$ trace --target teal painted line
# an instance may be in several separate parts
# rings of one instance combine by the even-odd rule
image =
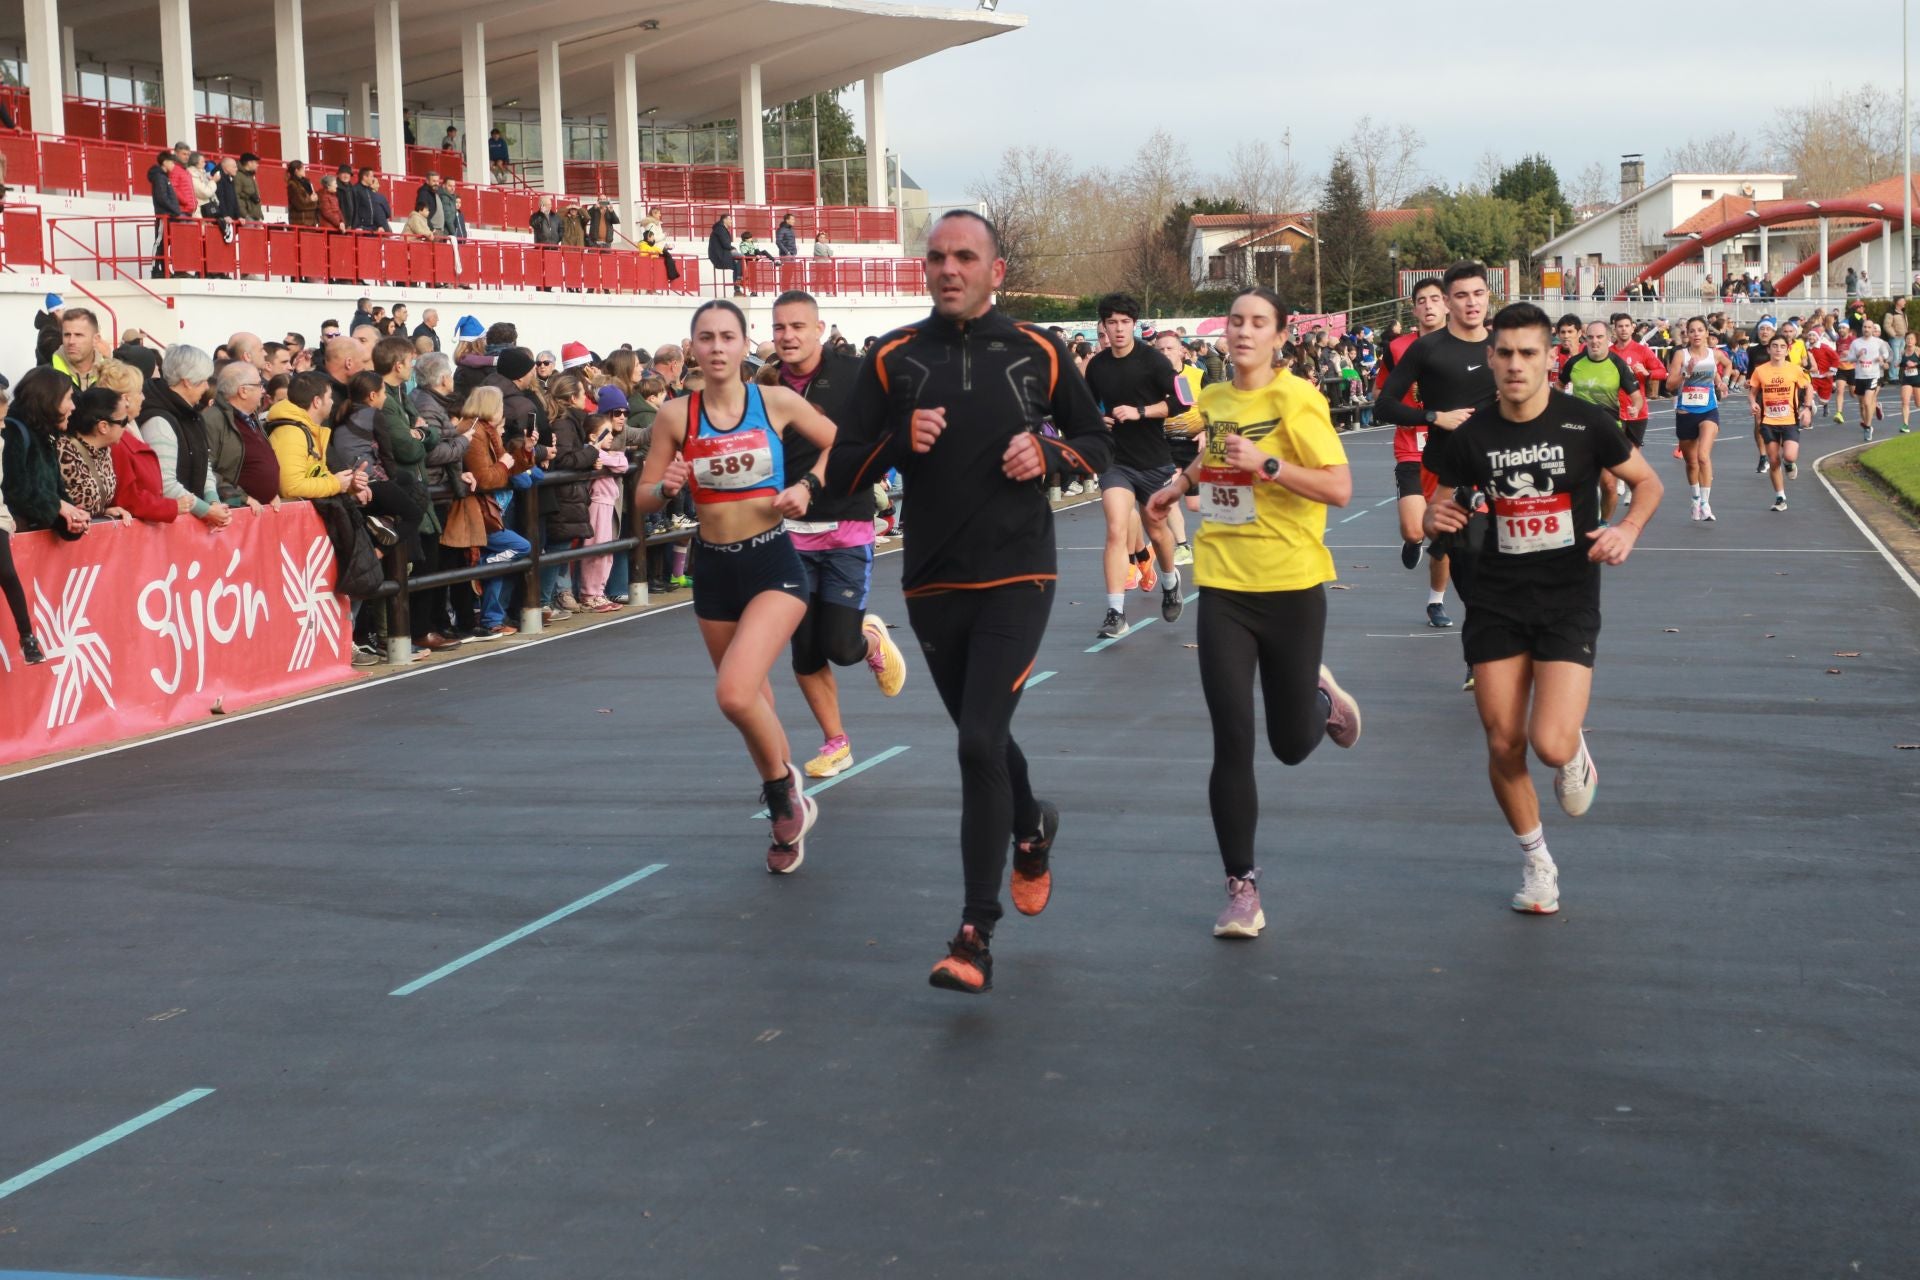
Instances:
[[[7,1197],[101,1149],[130,1135],[213,1093],[211,1087],[190,1090],[159,1106],[4,1182],[0,1182],[0,1200]]]
[[[1053,671],[1044,671],[1031,676],[1026,683],[1025,688],[1030,689],[1042,683],[1056,675],[1057,673]]]
[[[835,776],[805,788],[805,795],[813,796],[909,750],[908,745],[896,745],[858,763]],[[771,817],[767,810],[763,809],[752,815],[755,820],[764,820]]]
[[[1373,508],[1376,509],[1397,502],[1398,498],[1389,498],[1373,504]]]
[[[1090,654],[1100,652],[1142,629],[1160,620],[1156,617],[1150,617],[1130,626],[1128,632],[1121,636],[1101,640],[1083,651]],[[1198,590],[1182,598],[1184,604],[1190,604],[1198,599]]]
[[[563,919],[666,868],[667,864],[653,864],[627,876],[553,912],[445,965],[391,992],[390,996],[407,996],[537,931]]]
[[[1347,523],[1362,517],[1369,512],[1363,510],[1354,514],[1343,518],[1339,523]]]

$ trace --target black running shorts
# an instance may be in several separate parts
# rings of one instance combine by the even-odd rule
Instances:
[[[1785,426],[1763,425],[1761,428],[1763,443],[1783,444],[1790,442],[1798,442],[1801,428],[1796,424]]]
[[[1524,616],[1487,606],[1469,603],[1461,636],[1465,658],[1469,665],[1498,661],[1525,654],[1535,661],[1563,661],[1593,668],[1601,617],[1597,608],[1533,609]]]
[[[1102,494],[1110,490],[1131,491],[1139,503],[1145,503],[1152,495],[1171,481],[1176,470],[1173,465],[1148,469],[1137,469],[1115,462],[1098,478]]]
[[[693,540],[694,613],[701,619],[736,623],[756,596],[768,591],[786,594],[805,603],[810,599],[809,575],[784,527],[776,527],[752,538],[729,544],[714,544],[697,537]]]
[[[1623,420],[1620,425],[1623,432],[1631,443],[1637,448],[1644,448],[1644,440],[1648,424],[1646,419],[1639,420]]]

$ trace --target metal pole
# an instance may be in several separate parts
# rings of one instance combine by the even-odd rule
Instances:
[[[1318,234],[1318,210],[1312,214],[1312,226],[1314,246],[1315,296],[1315,314],[1324,315],[1322,295],[1320,238]]]
[[[1830,281],[1828,267],[1829,243],[1829,221],[1824,215],[1819,220],[1819,265],[1818,269],[1819,295],[1824,304],[1830,294]]]
[[[1895,297],[1905,296],[1909,292],[1913,265],[1913,245],[1912,222],[1913,213],[1912,132],[1909,98],[1908,37],[1908,0],[1902,0],[1902,50],[1903,54],[1902,107],[1904,171],[1903,202],[1903,255],[1900,284]]]

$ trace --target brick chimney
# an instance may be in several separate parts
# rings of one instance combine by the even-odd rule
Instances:
[[[1643,255],[1639,221],[1639,203],[1628,203],[1621,211],[1619,222],[1619,263],[1625,265],[1638,264]],[[1621,166],[1620,197],[1623,202],[1630,200],[1644,189],[1644,164],[1641,154],[1623,155]]]

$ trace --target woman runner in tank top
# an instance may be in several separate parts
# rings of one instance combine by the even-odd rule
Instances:
[[[1692,521],[1714,521],[1710,502],[1712,479],[1711,451],[1718,432],[1718,404],[1726,393],[1731,367],[1725,355],[1710,347],[1708,326],[1702,317],[1692,317],[1685,323],[1685,344],[1671,356],[1666,383],[1668,391],[1676,395],[1676,432],[1692,494]]]
[[[1272,291],[1257,287],[1240,292],[1231,305],[1226,331],[1233,380],[1203,388],[1197,406],[1205,422],[1201,455],[1148,499],[1145,518],[1157,527],[1185,495],[1198,493],[1203,520],[1195,551],[1195,576],[1200,598],[1197,638],[1202,692],[1212,724],[1214,749],[1208,800],[1227,882],[1228,902],[1212,926],[1215,937],[1252,938],[1265,924],[1258,892],[1254,840],[1259,808],[1255,777],[1254,678],[1259,675],[1269,747],[1285,765],[1301,764],[1325,736],[1350,748],[1362,732],[1360,708],[1321,661],[1327,609],[1326,583],[1336,576],[1324,539],[1328,506],[1346,506],[1352,494],[1351,471],[1322,393],[1275,362],[1284,336],[1282,302]]]
[[[704,374],[704,390],[661,406],[634,503],[636,515],[653,513],[686,486],[693,494],[699,526],[694,549],[694,613],[716,672],[716,698],[723,713],[740,731],[760,778],[773,833],[766,862],[769,872],[791,873],[804,861],[804,839],[817,815],[817,803],[806,796],[775,709],[768,674],[806,612],[809,579],[782,521],[805,517],[835,434],[834,424],[804,399],[785,387],[745,384],[739,375],[747,348],[745,317],[731,301],[708,301],[693,314],[689,362]],[[822,451],[813,471],[786,482],[781,435],[795,430]]]

